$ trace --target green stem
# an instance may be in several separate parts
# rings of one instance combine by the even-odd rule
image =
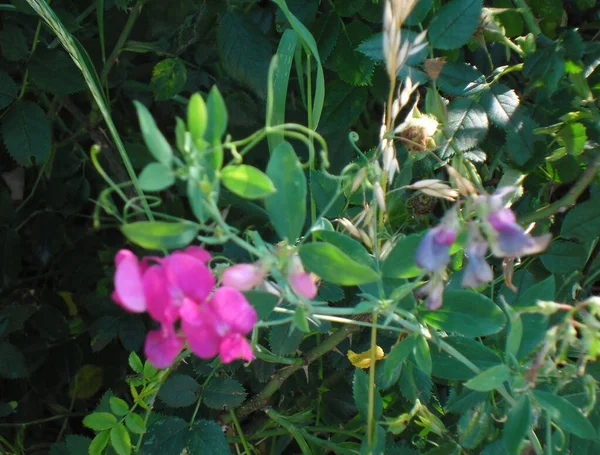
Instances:
[[[579,197],[598,175],[600,168],[600,155],[598,155],[587,168],[581,177],[573,187],[569,191],[566,195],[557,201],[538,210],[520,217],[519,221],[524,224],[527,224],[538,220],[547,218],[559,212],[564,212],[573,206]]]
[[[283,368],[276,373],[271,381],[266,384],[262,391],[249,400],[237,410],[237,417],[242,419],[258,410],[264,409],[270,399],[280,388],[287,379],[302,368],[309,365],[322,356],[333,349],[340,343],[354,332],[358,331],[358,327],[354,326],[346,325],[335,332],[321,344],[306,353],[303,365],[295,365]],[[221,417],[221,421],[226,424],[232,421],[231,416],[226,414]]]
[[[373,442],[375,422],[374,415],[375,384],[375,370],[377,338],[377,329],[376,325],[378,316],[377,312],[373,312],[372,318],[373,326],[371,329],[370,354],[369,380],[368,395],[368,417],[367,421],[368,425],[367,432],[367,436],[369,447],[372,447]]]
[[[78,413],[71,413],[73,414],[58,415],[46,418],[39,419],[32,421],[28,422],[16,423],[0,423],[0,428],[5,428],[24,427],[41,424],[58,420],[70,418],[75,417],[80,417],[86,414]]]
[[[145,0],[139,0],[132,9],[130,13],[127,21],[123,29],[113,50],[106,61],[101,73],[101,80],[105,87],[108,87],[107,78],[112,67],[118,59],[119,55],[129,36],[142,10]]]
[[[189,424],[190,428],[193,424],[195,420],[201,404],[202,402],[204,390],[218,369],[218,367],[214,367],[208,377],[205,380],[200,391],[197,403],[192,416],[190,420]]]
[[[42,20],[40,19],[37,24],[36,30],[34,36],[32,47],[30,53],[30,58],[32,57],[36,49],[38,42],[42,24]],[[25,94],[28,82],[29,71],[27,67],[24,74],[22,85],[18,99],[21,100]]]
[[[244,448],[246,454],[248,455],[252,455],[252,452],[245,437],[241,427],[234,411],[230,409],[230,415],[236,429],[236,431]]]
[[[536,37],[542,34],[541,30],[537,23],[537,21],[531,10],[529,6],[525,0],[513,0],[513,2],[518,9],[519,9],[522,16],[529,29]]]

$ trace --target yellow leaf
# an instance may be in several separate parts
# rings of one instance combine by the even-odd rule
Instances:
[[[371,349],[361,353],[356,353],[351,350],[348,350],[347,357],[352,364],[354,366],[362,369],[369,368],[371,363]],[[384,352],[382,348],[376,345],[375,354],[375,360],[380,360],[384,358]]]

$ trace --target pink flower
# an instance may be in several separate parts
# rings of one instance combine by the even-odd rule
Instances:
[[[116,270],[114,279],[115,289],[111,297],[127,311],[140,313],[146,311],[146,301],[143,288],[142,279],[142,271],[137,258],[131,251],[122,249],[115,255]]]
[[[223,273],[222,280],[223,286],[235,288],[240,291],[249,291],[262,282],[265,276],[265,272],[261,266],[257,264],[239,264],[228,267]]]
[[[244,336],[251,332],[258,319],[257,314],[253,307],[248,303],[243,294],[236,289],[228,287],[222,287],[217,289],[209,301],[198,308],[198,312],[194,318],[183,318],[182,323],[183,330],[187,337],[190,348],[198,357],[207,359],[219,354],[223,363],[229,363],[237,359],[251,361],[254,357],[249,343]]]
[[[174,331],[154,330],[148,333],[146,338],[144,350],[147,359],[157,368],[161,369],[170,366],[183,348],[184,342],[182,338],[177,336]]]
[[[309,273],[303,272],[299,272],[291,275],[288,280],[290,285],[295,293],[302,297],[312,300],[316,297],[317,293],[317,287],[311,277]]]

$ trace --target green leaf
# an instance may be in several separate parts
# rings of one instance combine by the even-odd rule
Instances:
[[[369,396],[369,376],[361,370],[357,368],[354,373],[353,384],[353,395],[356,406],[364,420],[366,420],[368,416]],[[382,415],[383,409],[383,403],[379,392],[375,389],[373,408],[374,419],[378,419]]]
[[[562,430],[577,436],[583,439],[595,440],[597,437],[597,433],[592,425],[579,410],[579,409],[564,398],[556,395],[552,393],[534,390],[533,393],[535,399],[548,414],[553,421],[558,424]]]
[[[497,365],[482,372],[465,383],[465,386],[473,390],[484,392],[493,390],[500,387],[505,382],[509,379],[509,368],[505,365]]]
[[[535,142],[539,140],[539,137],[536,137],[533,132],[537,127],[534,121],[526,115],[519,115],[517,120],[509,130],[506,139],[506,149],[510,157],[518,166],[522,166],[535,155]]]
[[[175,177],[172,171],[166,166],[160,163],[150,163],[144,168],[139,177],[140,187],[145,191],[161,191],[169,187],[175,183]]]
[[[102,385],[103,379],[103,369],[97,365],[87,364],[81,367],[77,372],[70,388],[69,393],[72,397],[74,394],[76,398],[85,399],[89,399],[97,393]]]
[[[7,227],[0,229],[0,287],[9,286],[17,279],[21,268],[21,257],[20,238],[15,230]],[[23,323],[38,309],[31,305],[27,306],[21,305],[17,308],[6,307],[0,312],[0,316],[8,314],[11,325],[9,331],[15,331],[21,328]]]
[[[541,260],[546,269],[555,274],[569,274],[576,270],[580,270],[586,263],[589,249],[589,245],[579,243],[571,241],[557,241],[552,242],[546,253],[541,256]]]
[[[411,234],[399,240],[383,262],[382,267],[382,272],[385,277],[396,278],[410,278],[418,276],[424,272],[415,263],[414,257],[417,249],[423,237],[423,234]]]
[[[172,98],[181,92],[185,86],[187,79],[187,70],[183,61],[176,58],[169,58],[160,62],[154,66],[150,83],[150,87],[157,101],[164,101]]]
[[[144,455],[181,455],[186,445],[185,441],[187,426],[187,422],[179,417],[169,416],[161,416],[149,426],[147,433],[144,438],[140,453],[144,453]]]
[[[119,424],[111,429],[110,434],[111,444],[114,449],[118,455],[130,455],[131,451],[131,442],[129,433],[126,428],[123,424]]]
[[[446,135],[447,143],[443,145],[438,152],[442,159],[447,159],[458,153],[467,151],[475,147],[482,141],[486,134],[488,129],[488,120],[484,110],[478,103],[468,97],[454,100],[448,107],[448,124],[446,128]]]
[[[15,379],[27,377],[29,373],[26,360],[22,353],[13,345],[7,342],[0,342],[0,377],[8,379]]]
[[[295,353],[303,339],[304,335],[300,330],[292,329],[292,324],[282,324],[271,327],[269,334],[269,345],[272,353],[277,356],[286,356]],[[272,319],[277,319],[276,317],[272,317]],[[278,317],[283,318],[283,315]]]
[[[335,0],[333,4],[335,10],[338,15],[344,17],[350,17],[355,15],[365,4],[366,0]]]
[[[124,400],[114,396],[110,398],[110,410],[116,415],[121,417],[126,415],[129,411],[129,407],[128,403]]]
[[[270,293],[266,292],[253,290],[244,293],[245,296],[249,303],[254,307],[258,314],[260,320],[268,320],[269,316],[273,310],[277,305],[279,301],[278,297]]]
[[[523,394],[510,409],[508,413],[508,419],[504,426],[503,435],[503,440],[507,455],[521,455],[521,446],[532,424],[532,419],[531,404],[528,395]]]
[[[358,45],[371,35],[371,31],[369,27],[360,21],[356,20],[345,26],[345,32],[340,35],[337,43],[332,55],[332,64],[334,69],[342,80],[351,85],[355,86],[371,85],[371,80],[375,65],[374,61],[357,50]]]
[[[338,79],[328,83],[326,88],[327,96],[323,110],[322,123],[319,131],[323,134],[327,134],[335,131],[344,130],[357,120],[365,107],[368,99],[368,89],[364,87],[350,85]]]
[[[484,403],[480,403],[473,409],[468,410],[467,412],[463,414],[459,421],[457,431],[458,429],[459,439],[462,446],[467,449],[474,449],[481,444],[481,443],[488,434],[491,428],[491,422],[490,411]]]
[[[379,275],[371,268],[355,261],[341,250],[332,244],[319,242],[304,244],[300,249],[300,256],[305,267],[310,271],[316,274],[323,279],[332,283],[347,286],[353,286],[373,282],[379,280]]]
[[[433,5],[433,0],[418,0],[414,6],[411,12],[405,20],[403,24],[410,26],[416,26],[420,24],[424,20],[431,9]]]
[[[486,88],[486,83],[484,75],[475,67],[461,62],[449,62],[444,65],[437,82],[442,90],[448,94],[458,96],[471,96],[479,93]]]
[[[143,369],[143,364],[139,356],[135,352],[131,352],[129,356],[128,361],[130,368],[136,373],[141,373]]]
[[[167,406],[179,408],[189,406],[195,403],[198,397],[199,385],[191,376],[179,374],[175,374],[170,376],[164,383],[158,394],[158,398],[164,402]]]
[[[324,14],[319,17],[314,25],[313,30],[317,44],[320,57],[324,62],[328,59],[336,45],[342,28],[342,23],[338,15],[333,12],[329,12],[328,14]]]
[[[10,105],[17,97],[17,86],[11,77],[4,71],[0,71],[0,109],[3,109]]]
[[[519,98],[515,91],[501,84],[493,84],[490,88],[483,91],[480,101],[490,121],[501,128],[509,130],[515,130],[518,126],[516,122],[515,116],[520,103]]]
[[[221,172],[221,181],[226,188],[235,194],[246,199],[257,199],[264,198],[276,192],[274,184],[269,177],[255,167],[241,164],[243,165],[230,165],[224,168]]]
[[[107,445],[110,439],[110,432],[108,429],[97,434],[92,441],[89,447],[88,452],[89,455],[101,455],[104,449]]]
[[[577,239],[581,241],[591,241],[597,238],[600,231],[600,205],[593,200],[589,200],[578,204],[568,212],[561,227],[560,236],[564,238],[573,239]]]
[[[481,0],[453,0],[443,5],[438,11],[436,15],[428,26],[428,32],[430,44],[435,48],[447,50],[456,49],[467,43],[470,39],[479,25],[482,11],[482,4]]]
[[[33,55],[28,67],[30,76],[37,87],[43,90],[59,96],[63,96],[77,92],[86,88],[86,84],[80,72],[69,55],[65,52],[61,50],[39,49]]]
[[[584,150],[585,144],[587,140],[586,128],[583,124],[576,122],[565,125],[558,133],[562,140],[564,141],[567,153],[576,156],[580,155]]]
[[[127,427],[132,433],[139,434],[144,434],[146,431],[146,425],[142,416],[135,413],[130,413],[125,419],[125,423]]]
[[[336,195],[338,190],[338,182],[328,176],[323,172],[314,170],[310,172],[310,187],[312,196],[314,199],[318,210],[323,216],[331,218],[341,216],[345,206],[345,198],[340,193],[335,201],[327,211],[326,213],[322,213],[323,211],[330,203]]]
[[[184,221],[171,223],[167,222],[141,221],[122,225],[121,230],[126,237],[134,243],[144,248],[157,250],[168,249],[177,249],[187,246],[197,235],[199,228],[197,225]]]
[[[229,410],[234,409],[243,403],[247,395],[247,393],[241,384],[237,380],[230,378],[213,378],[204,389],[203,399],[203,403],[210,408],[218,410]]]
[[[20,101],[12,105],[1,120],[0,127],[5,145],[9,154],[21,165],[27,167],[31,165],[31,157],[35,158],[37,165],[43,164],[49,156],[51,147],[51,137],[50,124],[46,113],[35,103],[28,101]]]
[[[206,102],[206,106],[208,118],[208,122],[206,126],[205,136],[206,140],[209,144],[215,144],[215,142],[220,141],[227,129],[228,119],[227,109],[223,98],[216,85],[213,86],[208,95]],[[220,168],[220,164],[216,168]]]
[[[504,327],[506,320],[504,313],[496,306],[492,300],[481,294],[472,291],[460,290],[447,290],[443,296],[443,306],[435,311],[423,311],[424,320],[429,324],[448,332],[455,332],[467,337],[476,337],[490,335],[498,332]]]
[[[3,28],[0,32],[0,47],[4,58],[9,61],[18,61],[24,59],[29,54],[29,48],[27,44],[27,41],[20,27],[13,23],[7,21],[3,23]],[[30,61],[28,65],[32,65]]]
[[[385,60],[383,45],[383,33],[379,32],[371,36],[360,44],[357,48],[358,51],[375,61],[384,62]],[[410,66],[414,66],[422,63],[428,54],[428,49],[426,46],[406,59],[406,65]],[[401,46],[405,43],[407,43],[412,46],[419,34],[413,31],[402,29]]]
[[[218,49],[224,69],[228,74],[239,82],[254,90],[262,98],[266,98],[266,83],[268,76],[268,70],[271,59],[271,46],[269,41],[254,22],[237,13],[226,13],[222,19],[217,34]]]
[[[414,355],[417,366],[427,375],[431,375],[432,369],[432,360],[431,355],[427,341],[423,336],[420,335],[416,337],[414,349]]]
[[[523,75],[531,80],[535,83],[541,82],[546,90],[546,94],[550,96],[557,90],[559,82],[563,79],[565,72],[565,67],[564,50],[552,46],[540,49],[526,57],[524,62],[523,71]]]
[[[122,318],[119,322],[118,332],[119,330],[119,338],[124,348],[128,351],[138,351],[143,345],[146,333],[146,328],[142,319],[135,315],[130,315],[130,316]]]
[[[312,232],[315,239],[331,244],[339,249],[348,256],[358,263],[369,267],[373,267],[374,261],[373,257],[368,252],[362,244],[346,235],[334,231],[318,230]]]
[[[479,342],[460,336],[449,336],[443,340],[483,371],[484,370],[503,363],[496,353]],[[440,378],[454,380],[467,380],[475,376],[475,373],[461,362],[455,359],[453,356],[433,345],[431,348],[432,362],[432,375]]]
[[[199,93],[195,93],[190,98],[187,111],[187,123],[188,129],[194,142],[196,142],[204,140],[204,136],[207,128],[208,120],[208,113],[205,101]]]
[[[83,424],[87,427],[95,431],[99,431],[108,430],[112,429],[118,423],[117,419],[113,414],[106,412],[95,412],[88,415],[83,419]]]
[[[201,420],[197,420],[189,430],[186,436],[185,443],[189,454],[231,455],[227,440],[220,426],[215,421]],[[166,452],[162,455],[172,455]]]
[[[416,338],[414,337],[408,337],[395,346],[387,356],[383,363],[383,379],[382,384],[378,384],[381,388],[386,389],[392,386],[397,381],[403,365],[406,359],[414,349]]]
[[[282,142],[273,152],[267,168],[267,174],[275,186],[276,192],[265,199],[265,204],[270,220],[279,236],[293,244],[300,235],[305,223],[306,213],[306,195],[307,191],[306,178],[294,149],[288,142]]]
[[[141,130],[147,148],[157,161],[170,168],[173,153],[170,145],[158,128],[152,116],[146,107],[142,104],[140,102],[134,101],[138,116]]]
[[[290,10],[296,17],[300,21],[306,26],[309,27],[314,22],[319,6],[319,0],[286,0],[286,3]],[[281,9],[279,9],[276,14],[276,18],[275,22],[278,30],[283,29],[289,29],[291,26],[285,15]]]

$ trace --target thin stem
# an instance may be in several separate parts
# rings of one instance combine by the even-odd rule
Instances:
[[[517,7],[522,15],[525,22],[530,31],[536,36],[543,34],[541,30],[537,23],[536,19],[531,10],[528,4],[523,0],[513,0],[513,2]]]
[[[34,53],[36,49],[38,42],[42,24],[42,20],[40,19],[37,24],[36,30],[34,36],[32,47],[30,53],[30,59]],[[18,99],[21,100],[25,94],[28,83],[29,70],[26,68],[20,92]]]
[[[107,88],[107,77],[112,67],[118,59],[119,55],[131,32],[142,10],[145,0],[139,0],[132,9],[130,13],[127,21],[123,29],[113,50],[109,56],[101,72],[101,81]]]
[[[371,329],[370,354],[369,382],[368,395],[368,417],[367,421],[368,425],[367,431],[367,435],[369,447],[371,447],[373,443],[374,429],[375,424],[374,419],[374,409],[375,387],[375,367],[376,355],[375,357],[377,342],[377,329],[376,325],[378,316],[377,312],[373,312],[372,319],[374,325]]]
[[[234,411],[230,409],[230,415],[234,424],[236,431],[239,436],[241,442],[246,454],[251,455],[252,453],[251,449],[246,440],[243,432],[239,422]]]
[[[37,425],[50,422],[67,418],[78,417],[86,415],[82,413],[71,413],[73,414],[58,415],[46,418],[39,419],[32,421],[28,422],[16,423],[0,423],[0,428],[26,427],[34,425]]]
[[[195,420],[201,404],[203,398],[203,394],[206,387],[218,369],[218,367],[215,367],[211,372],[207,378],[205,380],[200,391],[197,403],[192,416],[190,420],[189,424],[190,428],[193,424]]]
[[[587,168],[581,177],[565,196],[551,204],[548,205],[534,212],[522,216],[519,221],[522,223],[527,224],[538,220],[547,218],[559,212],[563,212],[565,211],[574,205],[579,197],[597,176],[600,169],[600,155],[598,155]]]

